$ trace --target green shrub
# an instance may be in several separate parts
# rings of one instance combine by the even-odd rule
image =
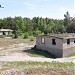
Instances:
[[[37,36],[42,33],[41,32],[40,30],[39,30],[37,30],[33,32],[33,36]]]
[[[30,41],[34,41],[34,38],[31,38]]]
[[[16,34],[18,33],[14,34],[14,38],[18,38],[18,34]]]
[[[0,38],[4,38],[4,36],[0,35]]]
[[[29,34],[27,33],[24,34],[24,39],[28,38]]]
[[[8,37],[13,37],[13,35],[11,34],[9,35],[6,36]]]

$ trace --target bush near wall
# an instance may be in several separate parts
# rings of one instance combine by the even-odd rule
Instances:
[[[0,35],[0,38],[4,38],[4,36]]]

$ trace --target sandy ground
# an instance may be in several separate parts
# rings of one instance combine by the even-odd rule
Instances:
[[[58,61],[63,63],[66,62],[74,62],[75,64],[75,57],[63,58],[55,58],[57,59],[49,58],[36,57],[32,57],[28,55],[24,52],[24,53],[19,52],[19,51],[24,50],[30,49],[35,45],[29,45],[22,43],[20,44],[16,44],[8,46],[10,47],[4,48],[0,48],[0,63],[2,61],[7,62],[22,61],[32,61],[43,62],[47,62]],[[30,68],[10,68],[12,69],[8,68],[3,68],[2,66],[2,70],[0,67],[0,72],[1,70],[0,75],[75,75],[75,71],[73,70],[60,70],[52,68],[46,68],[42,67],[32,68],[34,67]],[[3,63],[2,64],[3,66]]]
[[[31,57],[26,54],[24,54],[16,52],[14,54],[14,51],[16,51],[28,49],[32,48],[34,45],[29,45],[22,43],[21,44],[17,44],[11,45],[8,47],[6,48],[8,49],[0,49],[0,61],[7,61],[11,62],[16,61],[32,61],[43,62],[47,62],[58,61],[63,63],[64,62],[74,62],[75,64],[75,57],[63,58],[57,58],[55,59],[49,58],[35,57]]]
[[[2,74],[3,75],[75,75],[75,71],[73,70],[60,70],[49,68],[44,68],[40,67],[38,68],[28,68],[22,69],[24,68],[18,69],[13,70],[15,69],[13,69],[4,71]]]

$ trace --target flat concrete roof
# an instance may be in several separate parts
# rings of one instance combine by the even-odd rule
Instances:
[[[45,35],[39,35],[42,36],[46,36],[53,37],[61,39],[74,38],[75,38],[75,33],[67,33],[65,34],[57,34]]]
[[[6,32],[11,31],[12,32],[14,30],[8,29],[0,29],[1,32],[5,31]]]

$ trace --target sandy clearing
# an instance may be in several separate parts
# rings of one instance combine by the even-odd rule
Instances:
[[[7,63],[7,61],[11,62],[18,61],[31,61],[44,62],[52,62],[53,61],[60,62],[64,63],[62,62],[71,62],[75,63],[75,57],[63,58],[59,58],[55,59],[49,58],[35,57],[31,57],[25,54],[24,55],[21,53],[14,53],[11,51],[15,51],[22,50],[29,49],[35,45],[29,45],[22,43],[20,44],[14,44],[13,46],[9,46],[6,50],[0,50],[0,54],[1,53],[11,52],[9,54],[4,56],[0,56],[0,61],[6,61]]]
[[[75,63],[75,58],[74,57],[72,58],[73,57],[69,58],[59,58],[55,59],[49,58],[35,57],[31,57],[27,55],[24,54],[24,55],[21,53],[13,53],[7,56],[0,56],[0,61],[7,61],[5,62],[9,61],[8,62],[21,61],[30,61],[43,62],[53,62],[51,61],[62,62],[62,63],[65,62],[71,62]]]

